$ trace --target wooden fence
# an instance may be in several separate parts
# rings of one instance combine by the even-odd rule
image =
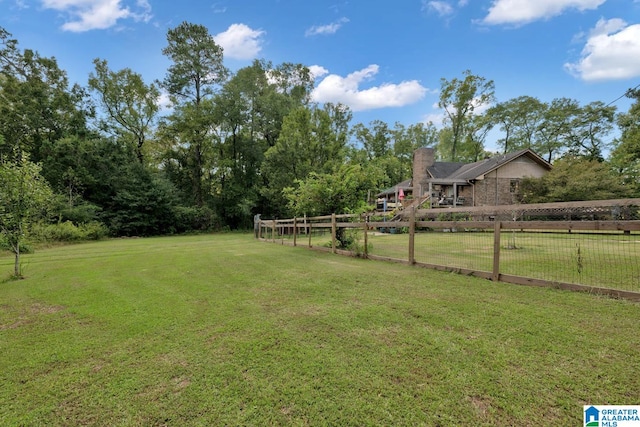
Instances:
[[[564,289],[584,291],[640,301],[640,199],[463,208],[419,209],[411,208],[394,214],[394,219],[373,213],[362,215],[334,215],[285,219],[261,220],[256,225],[257,237],[263,240],[377,260],[384,260],[477,276],[491,280],[523,285],[548,286]],[[483,241],[474,249],[470,243],[460,243],[467,238]],[[517,251],[516,239],[525,243],[523,251]],[[350,246],[341,248],[341,239],[350,241]],[[475,265],[473,259],[481,259],[480,264]]]

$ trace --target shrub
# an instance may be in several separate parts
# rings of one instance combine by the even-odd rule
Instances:
[[[207,231],[213,229],[216,219],[214,212],[206,206],[202,207],[195,207],[179,206],[174,208],[175,222],[175,232],[198,231]]]
[[[108,229],[101,222],[94,221],[84,224],[76,225],[69,221],[65,221],[60,223],[48,224],[38,223],[31,227],[28,236],[31,241],[43,243],[50,242],[73,242],[91,240],[98,240],[104,238],[108,235]]]

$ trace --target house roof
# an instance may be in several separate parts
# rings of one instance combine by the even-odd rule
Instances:
[[[454,174],[456,178],[468,180],[476,179],[499,168],[504,165],[522,156],[526,156],[533,160],[540,165],[550,170],[552,166],[530,149],[527,148],[514,152],[497,156],[481,161],[466,165],[460,169]]]
[[[443,184],[447,185],[460,184],[466,184],[481,177],[522,156],[526,156],[548,170],[550,170],[552,165],[530,149],[526,148],[521,150],[506,154],[500,155],[487,159],[472,163],[448,162],[436,162],[431,166],[427,168],[427,172],[431,178],[429,181],[435,184]],[[405,181],[384,190],[377,195],[378,197],[396,194],[401,187],[403,190],[412,189],[413,184],[411,179]]]
[[[402,181],[402,182],[392,187],[386,189],[377,194],[377,198],[378,197],[389,195],[395,195],[401,189],[403,189],[403,191],[407,190],[411,190],[413,189],[412,184],[412,180],[410,179],[408,180]]]
[[[435,162],[433,165],[427,168],[427,171],[433,179],[439,179],[446,178],[451,175],[459,169],[465,165],[465,163],[453,162]]]
[[[432,166],[427,169],[436,182],[452,182],[471,181],[479,178],[522,156],[526,156],[543,167],[551,170],[551,165],[530,149],[527,148],[514,152],[467,164],[459,163],[455,163],[437,162]],[[455,170],[454,165],[459,165]],[[448,171],[447,175],[443,174]]]

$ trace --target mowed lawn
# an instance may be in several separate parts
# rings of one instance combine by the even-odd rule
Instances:
[[[582,425],[582,404],[639,404],[640,392],[640,304],[545,288],[530,288],[384,262],[369,261],[258,241],[246,233],[141,239],[123,239],[45,249],[24,257],[25,280],[0,282],[0,426],[164,426],[365,425],[424,426],[478,425],[557,426]],[[12,257],[4,253],[0,258],[0,272],[7,278],[12,271]]]

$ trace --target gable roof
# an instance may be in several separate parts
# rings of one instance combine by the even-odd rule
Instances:
[[[455,162],[436,162],[431,166],[427,168],[427,172],[432,178],[437,179],[447,178],[449,176],[455,173],[457,170],[466,165],[465,163]]]
[[[408,180],[402,181],[402,182],[392,187],[386,189],[377,194],[376,196],[379,197],[387,195],[394,195],[399,192],[400,189],[403,189],[403,191],[409,190],[413,190],[412,184],[412,180],[410,179]]]
[[[478,179],[487,174],[520,157],[525,156],[547,170],[551,170],[551,164],[538,155],[532,149],[528,148],[506,154],[500,155],[487,159],[472,163],[448,162],[434,162],[432,166],[427,167],[427,172],[430,177],[429,181],[435,184],[453,185],[454,184],[467,184],[471,181]],[[404,190],[412,190],[413,183],[410,178],[392,187],[386,189],[377,194],[378,197],[398,194],[400,187]]]
[[[504,165],[520,157],[525,156],[529,158],[543,167],[550,170],[552,165],[546,161],[530,149],[528,148],[514,152],[467,164],[459,163],[435,162],[433,166],[426,169],[436,181],[446,181],[455,182],[468,181],[476,179],[499,168]],[[453,165],[459,165],[456,169]],[[449,172],[446,176],[443,172]]]

